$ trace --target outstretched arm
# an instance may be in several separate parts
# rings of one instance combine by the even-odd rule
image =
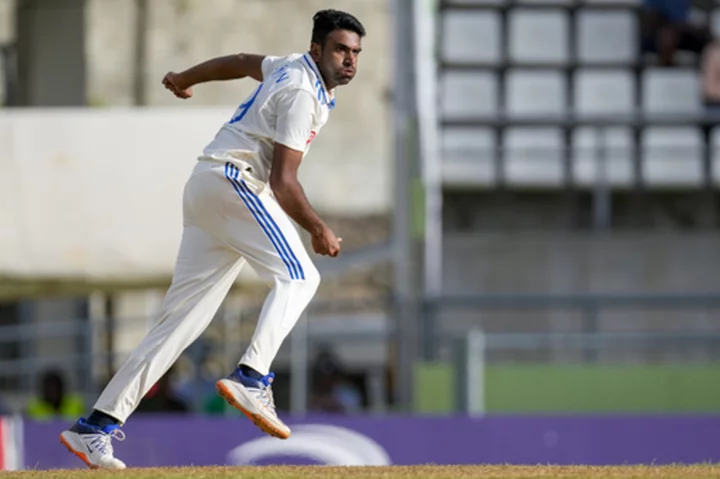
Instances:
[[[163,79],[164,86],[180,98],[190,98],[192,94],[192,86],[205,82],[229,80],[251,77],[258,81],[263,81],[262,62],[265,56],[261,55],[240,53],[240,54],[223,56],[214,58],[201,63],[179,73],[171,72],[167,73]]]

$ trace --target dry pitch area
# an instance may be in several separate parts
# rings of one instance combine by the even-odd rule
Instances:
[[[661,478],[720,478],[720,465],[697,465],[693,466],[654,466],[599,467],[581,466],[566,467],[562,466],[432,466],[350,467],[278,467],[274,466],[256,467],[225,467],[134,469],[119,471],[66,470],[44,471],[0,472],[0,479],[67,479],[72,478],[91,479],[118,479],[122,478],[137,479],[183,479],[187,478],[200,479],[247,479],[251,478],[264,479],[280,479],[311,478],[315,479],[340,478],[435,478],[442,479],[475,477],[482,478]]]

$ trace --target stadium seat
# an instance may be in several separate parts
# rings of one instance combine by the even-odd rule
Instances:
[[[599,135],[597,129],[590,127],[581,127],[573,131],[572,140],[573,162],[573,174],[576,184],[584,186],[590,186],[598,182],[600,171],[598,167],[597,148],[602,145],[604,149],[606,180],[612,187],[627,187],[632,185],[634,178],[633,167],[634,149],[632,131],[628,128],[616,127],[600,130]]]
[[[579,61],[586,63],[619,62],[630,62],[635,60],[637,51],[637,42],[636,21],[632,13],[628,11],[606,11],[580,10],[576,17],[576,42],[578,50]]]
[[[648,127],[642,133],[641,143],[644,153],[642,173],[645,184],[657,187],[694,187],[702,185],[702,163],[703,141],[699,128],[685,127]]]
[[[444,117],[450,118],[454,117],[481,116],[493,114],[497,111],[497,78],[494,73],[456,72],[445,72],[442,77],[439,87],[441,98],[441,110]]]
[[[650,68],[643,73],[642,84],[643,108],[647,113],[656,114],[683,113],[697,113],[700,109],[699,77],[697,72],[689,69],[672,69]]]
[[[496,178],[496,170],[494,160],[497,141],[495,132],[491,129],[477,128],[453,128],[442,131],[441,147],[443,162],[442,167],[443,183],[457,186],[476,185],[493,185]]]
[[[557,187],[563,182],[563,165],[562,160],[563,136],[559,128],[543,128],[513,127],[506,130],[502,143],[505,150],[505,177],[508,184],[520,186]]]
[[[506,77],[506,110],[509,115],[562,115],[566,110],[567,83],[562,73],[558,71],[542,71],[517,69],[509,71]]]
[[[631,114],[635,108],[634,80],[630,72],[626,70],[605,70],[601,71],[591,70],[579,70],[574,77],[574,103],[575,111],[579,114]]]
[[[569,17],[561,10],[554,11],[546,10],[541,11],[525,9],[520,7],[509,12],[509,59],[516,62],[537,63],[559,63],[568,61],[568,41]]]
[[[454,12],[450,11],[442,17],[442,58],[447,61],[468,62],[481,62],[486,63],[497,62],[500,58],[500,47],[501,29],[499,13],[489,11],[473,12]],[[477,47],[482,44],[482,48]]]

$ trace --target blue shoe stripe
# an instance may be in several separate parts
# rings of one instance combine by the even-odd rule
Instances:
[[[231,374],[227,376],[227,379],[240,383],[247,387],[251,387],[260,388],[264,386],[267,387],[271,387],[275,375],[271,372],[267,375],[264,376],[259,379],[256,379],[246,376],[238,366]]]
[[[99,426],[94,424],[88,423],[85,418],[81,418],[73,424],[69,429],[70,431],[75,432],[79,434],[97,434],[99,433],[110,434],[112,431],[120,429],[120,425],[108,425],[104,427]]]
[[[286,266],[290,275],[291,279],[297,279],[295,270],[279,245],[275,236],[269,228],[267,224],[266,219],[262,216],[262,212],[250,202],[250,200],[241,188],[236,179],[239,173],[238,168],[228,162],[225,166],[225,175],[247,208],[251,213],[272,244]]]
[[[286,238],[279,227],[265,207],[260,198],[251,191],[244,180],[240,180],[240,187],[248,194],[250,198],[254,199],[255,204],[260,207],[265,216],[269,221],[285,251],[296,270],[299,279],[305,279],[304,271],[300,262],[294,253]]]

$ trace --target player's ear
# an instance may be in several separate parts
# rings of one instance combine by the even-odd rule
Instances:
[[[322,54],[322,48],[320,44],[315,42],[312,42],[310,46],[310,54],[313,60],[317,63],[320,61]]]

